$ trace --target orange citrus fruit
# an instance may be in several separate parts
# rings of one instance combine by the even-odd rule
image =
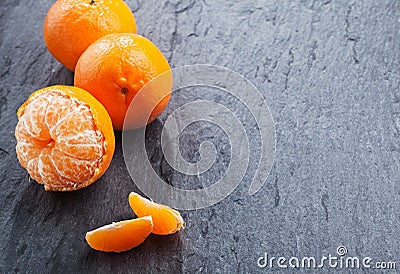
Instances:
[[[45,19],[43,30],[45,42],[49,51],[55,58],[73,72],[77,62],[82,53],[94,42],[98,39],[108,34],[126,32],[136,33],[136,25],[134,17],[128,6],[121,0],[57,0],[49,10]]]
[[[143,243],[152,230],[153,225],[151,216],[145,216],[145,217],[117,222],[107,225],[86,233],[86,241],[93,249],[101,251],[112,252],[120,252],[129,250]]]
[[[147,83],[158,76],[168,74],[170,77],[162,77],[161,83],[156,84],[150,89],[146,89],[146,93],[138,97],[140,101],[132,116],[129,116],[125,122],[125,129],[132,129],[142,127],[156,118],[165,108],[169,101],[172,84],[172,75],[170,67],[167,61],[159,49],[149,40],[139,35],[127,33],[118,33],[108,35],[96,41],[83,53],[76,66],[74,81],[75,85],[88,91],[104,105],[110,115],[115,129],[119,130],[123,128],[125,116],[131,102],[140,89]]]
[[[39,183],[44,184],[46,190],[59,191],[67,191],[76,190],[88,186],[102,176],[110,164],[114,152],[115,140],[111,120],[106,110],[91,94],[77,87],[65,86],[52,86],[34,92],[18,110],[17,115],[19,120],[15,130],[15,134],[17,141],[16,152],[21,165],[27,170],[31,177]]]
[[[152,233],[160,235],[165,235],[172,234],[180,230],[184,224],[184,222],[179,212],[167,206],[156,203],[145,198],[141,196],[134,192],[129,193],[129,203],[134,212],[138,217],[147,216],[151,216],[153,220],[153,229]]]

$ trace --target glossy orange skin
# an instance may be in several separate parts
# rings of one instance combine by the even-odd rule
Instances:
[[[170,67],[167,61],[159,49],[149,40],[137,34],[125,33],[109,34],[94,43],[83,53],[76,66],[74,82],[76,86],[80,87],[88,91],[104,105],[110,115],[113,123],[114,129],[121,130],[124,125],[124,120],[129,106],[133,99],[140,89],[150,81],[160,75],[168,75],[150,89],[146,89],[146,93],[141,96],[141,100],[134,112],[125,122],[125,129],[133,129],[142,127],[156,118],[165,108],[169,102],[172,85],[172,75]],[[150,117],[147,116],[151,113]]]
[[[112,33],[127,32],[136,33],[136,23],[133,14],[127,5],[121,0],[57,0],[49,10],[45,19],[43,30],[44,34],[44,39],[48,49],[53,56],[70,70],[74,71],[77,62],[82,53],[94,42],[98,39],[108,34]]]
[[[63,93],[71,97],[83,102],[90,107],[97,129],[100,130],[104,137],[105,147],[105,151],[100,165],[94,176],[84,184],[77,185],[76,187],[64,186],[66,187],[53,187],[46,185],[44,187],[46,191],[74,191],[89,186],[101,177],[107,170],[112,160],[115,148],[115,138],[111,120],[105,108],[89,93],[79,88],[71,86],[55,85],[57,86],[52,86],[41,89],[31,94],[27,100],[20,106],[17,112],[18,120],[22,116],[27,106],[33,98],[42,93],[53,90],[61,91]]]
[[[146,216],[146,217],[123,221],[104,226],[86,233],[86,241],[93,249],[108,252],[121,252],[129,250],[141,244],[151,233],[153,225],[152,220],[150,216]]]

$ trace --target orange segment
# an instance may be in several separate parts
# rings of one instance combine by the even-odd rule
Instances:
[[[143,197],[132,191],[129,195],[129,203],[134,212],[138,217],[147,216],[152,216],[153,220],[153,234],[164,235],[172,234],[180,230],[184,224],[184,222],[179,212],[169,207],[164,205],[158,204]]]
[[[93,249],[101,251],[112,252],[120,252],[129,250],[141,244],[151,232],[153,227],[152,216],[145,216],[145,217],[113,223],[86,233],[86,241]]]
[[[98,158],[102,156],[103,152],[101,135],[97,134],[93,131],[89,130],[85,130],[79,134],[73,134],[63,138],[60,138],[59,142],[56,145],[57,148],[65,154],[72,157],[79,159],[88,160],[93,160]]]
[[[39,183],[44,184],[46,190],[65,191],[75,190],[89,185],[98,179],[107,169],[113,156],[115,143],[111,120],[105,108],[91,95],[83,89],[67,86],[53,86],[34,92],[19,109],[17,113],[19,121],[15,130],[15,134],[17,141],[16,152],[21,165],[26,168],[31,177]]]
[[[52,101],[52,104],[49,104],[46,111],[45,116],[45,121],[46,125],[49,129],[49,133],[54,136],[57,123],[69,114],[72,113],[77,106],[77,104],[76,104],[67,98],[63,97],[62,97],[57,100]]]
[[[24,117],[27,118],[23,120],[27,132],[38,141],[42,141],[46,142],[50,140],[50,134],[47,127],[43,126],[45,122],[44,119],[46,118],[41,114],[45,113],[50,98],[43,97],[42,100],[33,100],[27,107],[27,111],[32,114]]]
[[[26,168],[30,160],[39,157],[39,156],[41,152],[42,145],[38,144],[34,142],[31,143],[27,143],[22,141],[17,143],[16,148],[17,158],[18,156],[19,161],[24,168]]]
[[[52,150],[50,147],[46,147],[42,149],[40,149],[41,151],[38,159],[38,163],[40,163],[40,165],[38,165],[38,170],[39,174],[41,177],[40,181],[46,185],[50,185],[60,187],[64,186],[63,185],[63,178],[57,171],[57,169],[51,156]]]

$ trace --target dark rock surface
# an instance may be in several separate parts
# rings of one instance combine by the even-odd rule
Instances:
[[[117,132],[117,147],[111,167],[101,179],[89,188],[72,193],[46,193],[40,185],[30,181],[27,173],[19,164],[15,154],[15,139],[13,133],[17,121],[16,110],[34,90],[53,84],[73,84],[73,74],[59,64],[47,51],[42,38],[42,26],[45,15],[53,1],[31,1],[1,0],[0,8],[0,273],[99,273],[160,272],[258,273],[257,259],[266,252],[272,256],[316,256],[335,254],[339,245],[345,245],[352,256],[371,257],[374,261],[397,261],[400,256],[400,203],[400,0],[370,1],[299,0],[291,1],[155,1],[126,1],[135,13],[139,33],[151,39],[163,52],[173,67],[190,64],[203,63],[225,66],[247,77],[265,97],[275,121],[277,141],[275,164],[263,189],[252,197],[247,194],[255,168],[252,160],[243,182],[228,198],[210,208],[182,212],[188,227],[183,232],[167,237],[150,236],[139,248],[120,254],[107,254],[91,250],[83,238],[86,231],[108,223],[134,217],[127,202],[129,191],[139,191],[126,170],[121,149],[121,134]],[[200,177],[194,178],[180,174],[171,169],[164,160],[157,139],[162,127],[161,118],[149,126],[148,151],[154,166],[165,180],[174,185],[199,186],[218,180],[229,163],[229,140],[218,127],[203,122],[187,128],[181,139],[181,152],[187,160],[196,161],[198,144],[210,138],[220,152],[215,167]],[[176,94],[164,115],[171,114],[175,106],[200,97],[224,103],[246,121],[253,158],[259,157],[257,130],[247,110],[217,90],[187,90]],[[317,273],[334,272],[325,267]],[[362,270],[341,270],[345,273],[355,273]],[[308,272],[299,268],[298,273]]]

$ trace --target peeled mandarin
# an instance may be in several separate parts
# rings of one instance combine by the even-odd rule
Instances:
[[[66,86],[52,86],[34,92],[18,110],[17,115],[19,120],[15,130],[15,136],[17,140],[16,151],[20,164],[26,169],[31,177],[39,183],[44,185],[45,190],[60,191],[67,191],[76,190],[90,185],[103,175],[109,166],[114,152],[115,140],[111,120],[106,110],[94,97],[84,90],[76,87]]]

